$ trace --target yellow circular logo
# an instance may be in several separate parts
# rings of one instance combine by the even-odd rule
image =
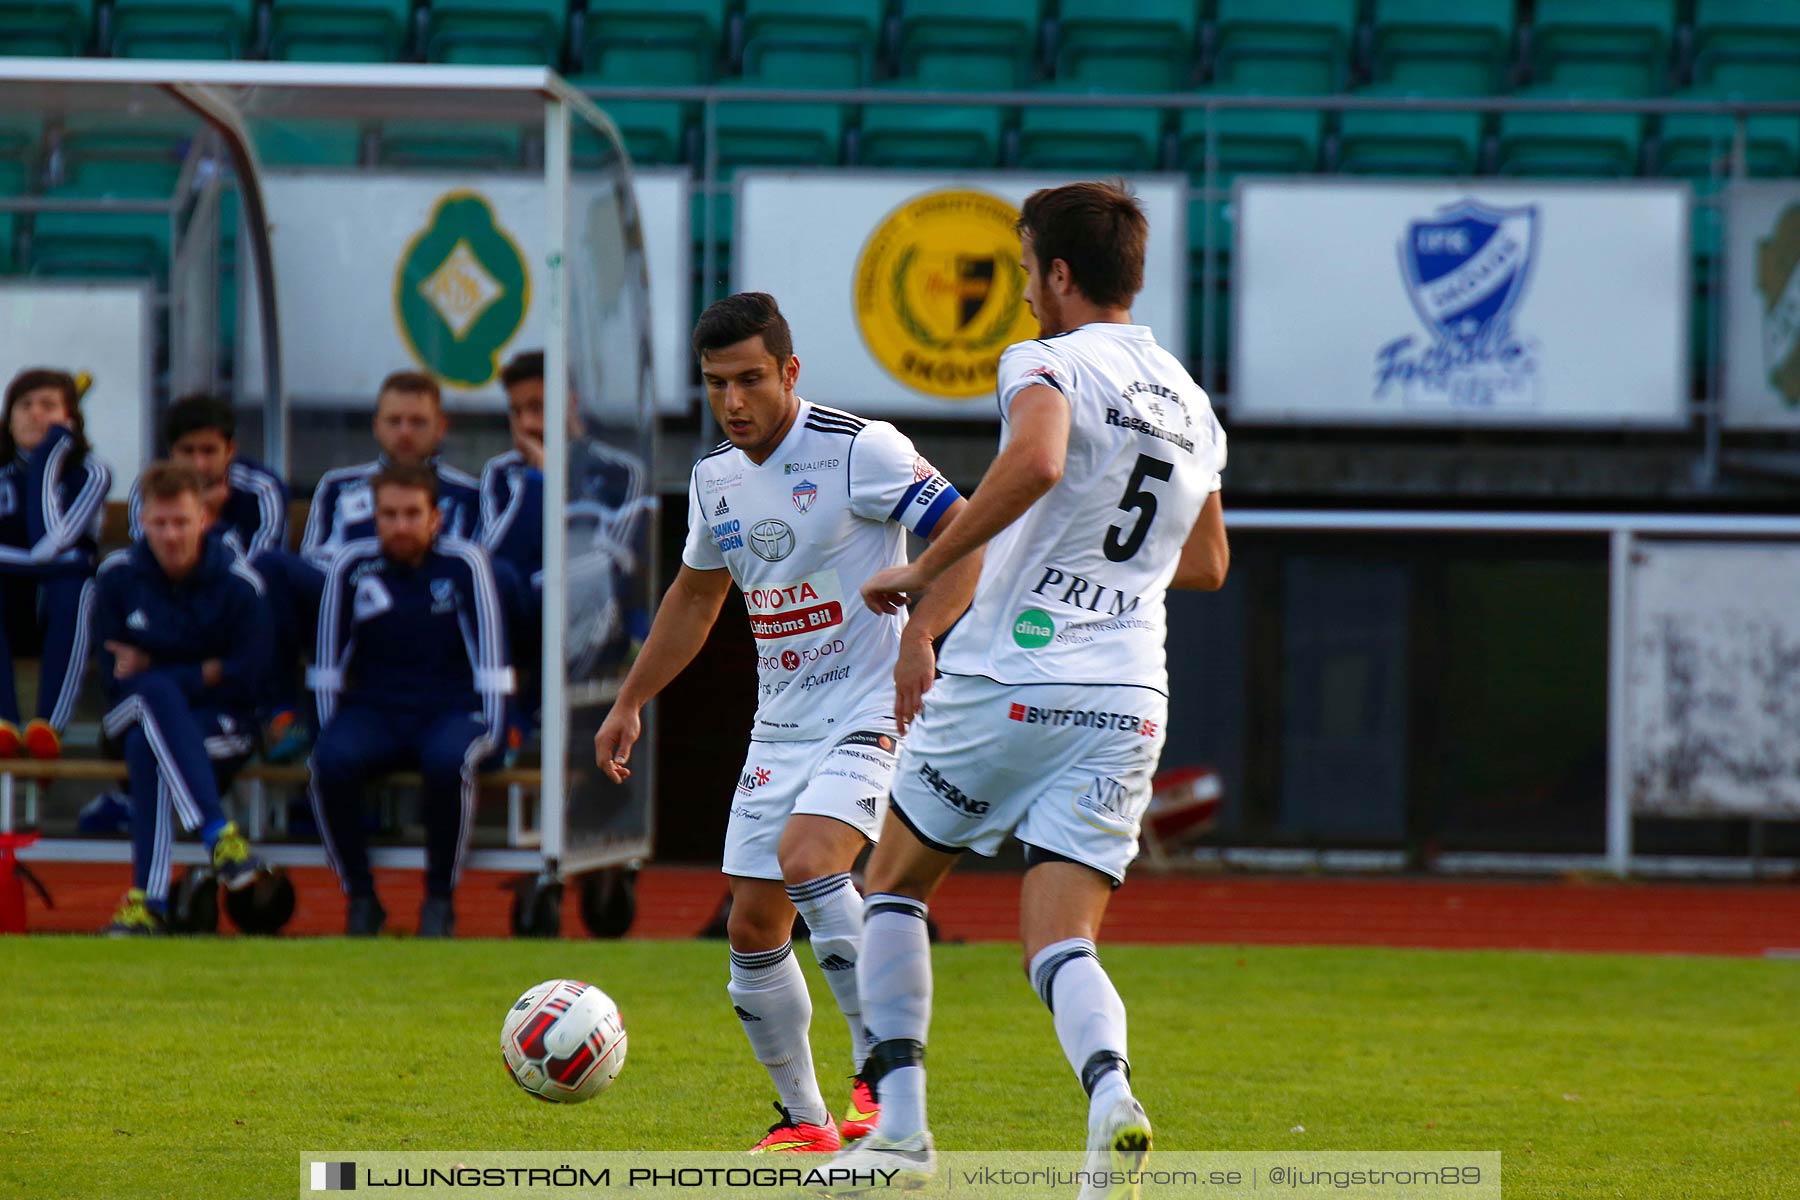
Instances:
[[[941,398],[964,399],[993,392],[1000,353],[1010,344],[1037,336],[1040,327],[1023,297],[1025,279],[1019,259],[1018,210],[1003,198],[975,190],[942,190],[915,197],[889,214],[866,242],[858,262],[854,295],[859,328],[871,353],[893,377],[909,387]]]

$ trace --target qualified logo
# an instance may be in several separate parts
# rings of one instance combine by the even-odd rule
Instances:
[[[451,385],[471,389],[483,386],[495,379],[502,351],[521,328],[530,304],[530,283],[525,261],[513,237],[500,227],[490,204],[475,192],[451,191],[439,200],[426,226],[410,243],[395,268],[394,312],[402,339],[421,366]]]
[[[1040,327],[1024,300],[1025,277],[1019,260],[1018,211],[1010,202],[985,192],[966,189],[933,191],[907,201],[885,218],[865,244],[857,265],[853,298],[861,334],[872,356],[898,381],[925,394],[958,400],[987,394],[995,389],[999,356],[1008,345],[1037,336]]]

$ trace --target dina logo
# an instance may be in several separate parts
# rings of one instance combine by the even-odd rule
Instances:
[[[502,351],[522,326],[530,303],[530,282],[525,260],[514,238],[500,226],[489,203],[475,192],[452,191],[440,199],[425,228],[411,241],[395,270],[394,311],[402,338],[422,367],[454,386],[474,389],[494,380]]]
[[[1055,624],[1044,610],[1032,608],[1023,611],[1016,617],[1012,632],[1013,639],[1018,646],[1027,649],[1039,649],[1049,644],[1055,636]]]
[[[1498,208],[1467,198],[1408,225],[1399,248],[1400,274],[1407,296],[1425,328],[1425,338],[1412,333],[1390,340],[1376,352],[1374,399],[1396,399],[1406,407],[1486,410],[1536,407],[1539,385],[1536,344],[1514,331],[1514,318],[1525,294],[1537,248],[1537,206]]]

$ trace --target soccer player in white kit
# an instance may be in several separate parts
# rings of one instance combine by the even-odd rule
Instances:
[[[906,562],[906,530],[928,538],[947,528],[966,502],[895,427],[808,403],[794,392],[800,366],[787,323],[770,295],[746,292],[717,302],[702,314],[693,337],[711,409],[728,438],[696,462],[689,485],[689,528],[682,564],[616,703],[595,737],[597,762],[616,783],[626,778],[641,707],[685,668],[701,648],[734,581],[743,594],[758,652],[759,698],[751,742],[732,804],[722,868],[731,884],[729,997],[756,1055],[777,1086],[779,1117],[755,1151],[833,1151],[872,1128],[879,1110],[862,1074],[868,1048],[855,981],[864,905],[848,874],[859,852],[879,835],[900,737],[894,715],[897,674],[915,692],[930,684],[931,655],[899,662],[903,614],[875,614],[862,604],[856,586],[880,570]],[[806,918],[815,956],[849,1026],[856,1077],[840,1134],[820,1094],[808,1041],[812,1004],[790,940],[796,909]]]
[[[914,563],[877,573],[860,590],[872,611],[886,613],[922,594],[903,637],[925,645],[968,601],[960,563],[985,556],[970,606],[942,645],[938,678],[911,729],[895,773],[887,825],[868,866],[861,981],[864,1019],[876,1044],[864,1069],[882,1103],[876,1132],[834,1160],[833,1167],[891,1167],[915,1177],[935,1171],[935,1150],[926,1124],[923,1058],[932,992],[926,902],[964,849],[992,856],[1010,832],[1025,844],[1028,867],[1022,887],[1022,937],[1026,975],[1052,1014],[1057,1037],[1089,1097],[1088,1168],[1130,1170],[1148,1153],[1152,1128],[1130,1088],[1124,1005],[1097,958],[1095,939],[1109,899],[1137,852],[1139,825],[1166,735],[1165,590],[1222,587],[1229,559],[1219,496],[1226,440],[1203,391],[1146,327],[1130,324],[1129,304],[1141,287],[1148,224],[1134,198],[1118,184],[1083,183],[1038,192],[1027,199],[1019,222],[1027,293],[1044,336],[1009,347],[998,365],[1001,449],[966,510]],[[1136,1186],[1087,1184],[1083,1196],[1136,1195]]]

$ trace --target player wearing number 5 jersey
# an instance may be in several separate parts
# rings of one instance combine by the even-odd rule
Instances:
[[[595,739],[598,764],[619,782],[638,732],[638,710],[694,658],[734,581],[743,594],[758,655],[759,699],[750,748],[731,805],[723,867],[731,885],[729,998],[755,1053],[780,1093],[780,1116],[756,1151],[834,1151],[841,1141],[815,1079],[808,1034],[812,1009],[790,941],[796,909],[807,919],[814,954],[849,1025],[856,1078],[840,1136],[856,1138],[875,1124],[875,1098],[860,1078],[867,1049],[856,983],[863,905],[848,873],[861,850],[877,836],[898,749],[895,703],[896,677],[913,693],[930,683],[931,654],[901,656],[904,616],[866,610],[855,589],[867,577],[906,560],[906,531],[932,538],[951,525],[964,501],[895,427],[808,403],[794,392],[800,369],[788,327],[771,296],[751,292],[721,300],[704,312],[693,335],[711,408],[728,438],[696,463],[690,480],[688,535],[680,568],[616,703]]]
[[[874,1047],[866,1069],[883,1107],[877,1132],[832,1165],[930,1174],[936,1159],[926,1126],[923,1058],[931,985],[925,904],[962,851],[993,855],[1009,833],[1025,844],[1028,868],[1021,893],[1026,975],[1053,1015],[1057,1037],[1090,1098],[1089,1168],[1099,1171],[1134,1166],[1149,1150],[1150,1124],[1129,1086],[1124,1005],[1097,959],[1094,941],[1108,901],[1137,852],[1139,824],[1166,734],[1165,592],[1170,586],[1214,589],[1222,585],[1228,556],[1219,499],[1226,441],[1203,390],[1127,311],[1142,282],[1147,224],[1134,198],[1116,185],[1088,183],[1037,192],[1026,201],[1020,223],[1026,291],[1044,336],[1007,349],[998,365],[1001,451],[958,522],[913,564],[881,572],[861,589],[872,611],[885,612],[920,594],[905,637],[929,639],[965,609],[937,660],[942,676],[928,693],[896,767],[887,826],[867,870],[861,999]],[[972,598],[952,567],[986,552]],[[1135,1194],[1135,1185],[1090,1186],[1083,1196]]]

